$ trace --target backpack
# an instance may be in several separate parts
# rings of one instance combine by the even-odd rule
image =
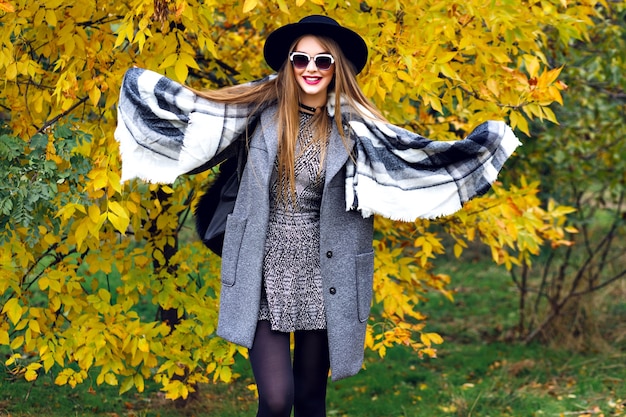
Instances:
[[[245,166],[247,155],[245,144],[237,144],[236,148],[230,151],[231,156],[226,158],[219,166],[219,172],[216,179],[212,182],[206,191],[200,198],[194,212],[196,231],[205,245],[221,258],[227,218],[233,211],[238,193],[240,180]]]

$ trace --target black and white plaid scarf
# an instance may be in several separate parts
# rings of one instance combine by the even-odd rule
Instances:
[[[346,209],[358,209],[365,218],[375,213],[395,220],[412,221],[418,218],[434,218],[454,213],[467,201],[476,196],[487,192],[507,159],[520,144],[510,128],[503,122],[489,121],[480,125],[463,140],[453,141],[434,141],[393,125],[368,118],[366,109],[342,109],[342,114],[355,140],[356,163],[348,159],[346,173]],[[114,135],[120,144],[123,181],[136,177],[150,182],[171,183],[179,176],[202,166],[243,134],[250,123],[264,109],[258,109],[254,115],[250,106],[216,103],[200,97],[180,84],[152,71],[134,68],[126,73],[121,89],[118,110],[118,125]],[[333,98],[329,97],[328,113],[334,115]]]

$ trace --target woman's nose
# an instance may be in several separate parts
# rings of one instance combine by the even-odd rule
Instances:
[[[306,70],[309,71],[313,72],[317,70],[317,67],[314,59],[310,59],[309,63],[307,65]]]

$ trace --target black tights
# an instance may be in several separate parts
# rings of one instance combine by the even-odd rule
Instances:
[[[290,349],[290,334],[271,330],[269,322],[264,320],[258,322],[253,346],[248,352],[259,395],[259,405],[257,417],[290,417],[292,405],[294,409],[294,417],[326,417],[326,390],[329,367],[329,359],[327,335],[326,330],[296,331],[294,335],[294,358],[292,367]]]

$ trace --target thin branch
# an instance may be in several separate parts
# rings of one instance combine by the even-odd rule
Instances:
[[[494,104],[500,108],[504,108],[518,110],[531,103],[529,102],[524,102],[517,105],[508,104],[504,104],[494,100],[483,97],[477,92],[474,89],[470,90],[461,85],[455,86],[458,87],[469,95],[480,101],[486,102],[492,104]],[[455,81],[449,77],[443,76],[443,78],[446,78],[452,81]]]
[[[57,254],[54,258],[54,261],[52,262],[43,269],[27,284],[26,285],[25,290],[27,290],[43,275],[47,268],[54,266],[60,263],[64,260],[65,256],[61,255]],[[75,247],[73,250],[69,251],[67,255],[66,256],[71,254],[77,253],[77,249]]]
[[[33,86],[42,89],[46,89],[52,91],[56,88],[55,87],[46,85],[39,83],[34,82],[32,79],[28,79],[24,81],[19,81],[15,80],[10,82],[14,83],[19,86],[22,85],[29,86]]]
[[[583,291],[574,292],[570,293],[570,297],[576,297],[588,294],[599,290],[606,287],[611,284],[620,279],[626,276],[626,270],[621,272],[601,283],[593,287],[588,288]]]
[[[534,340],[540,332],[542,332],[544,328],[553,318],[557,316],[558,313],[554,309],[543,321],[540,325],[535,328],[524,340],[524,344],[528,344]]]
[[[613,99],[622,100],[626,100],[626,94],[623,90],[619,90],[615,92],[611,91],[606,88],[606,85],[598,84],[591,82],[590,82],[586,85],[597,91]]]
[[[543,295],[547,297],[545,291],[548,284],[548,276],[554,259],[556,255],[555,251],[551,251],[543,271],[542,278],[538,292],[538,296],[535,301],[533,309],[533,313],[536,315],[538,313],[540,301]]]
[[[191,211],[191,202],[192,202],[195,195],[195,190],[196,189],[192,188],[189,193],[183,204],[186,208],[182,211],[180,216],[179,217],[178,226],[176,230],[176,234],[180,233],[180,232],[188,217]]]
[[[105,24],[119,20],[123,19],[125,17],[121,16],[114,16],[106,15],[101,18],[94,21],[91,21],[76,23],[76,26],[91,27],[98,28],[99,30],[99,25]]]
[[[39,257],[33,264],[24,274],[22,278],[22,283],[25,282],[26,278],[33,270],[39,263],[43,261],[43,259],[49,256],[54,256],[51,252],[55,251],[58,246],[56,243],[53,245],[47,250],[39,256]],[[32,284],[32,280],[27,286],[26,288],[28,289],[28,287]]]
[[[47,122],[43,125],[37,130],[36,134],[41,133],[48,128],[56,123],[57,121],[66,116],[76,109],[78,107],[83,104],[88,100],[88,96],[86,96],[82,98],[66,111],[58,115],[51,120]]]

